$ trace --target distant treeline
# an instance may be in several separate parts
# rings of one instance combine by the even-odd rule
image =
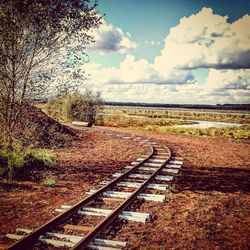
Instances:
[[[205,109],[224,110],[250,110],[250,104],[220,104],[212,105],[192,104],[169,104],[149,103],[141,103],[135,102],[137,103],[129,102],[105,102],[105,105],[114,106],[123,106],[140,107],[144,107],[163,108],[178,108],[197,109]]]

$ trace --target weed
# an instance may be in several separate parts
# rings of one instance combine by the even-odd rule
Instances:
[[[185,128],[177,127],[179,128],[167,126],[145,126],[143,129],[147,131],[157,131],[165,133],[183,134],[188,135],[194,136],[215,137],[219,137],[239,140],[246,140],[250,139],[250,126],[247,125],[239,127],[217,128],[209,128],[205,129],[191,128]]]
[[[20,145],[16,144],[13,148],[12,150],[8,149],[7,147],[3,147],[0,153],[1,170],[0,176],[7,174],[9,179],[12,179],[13,177],[16,173],[19,170],[23,167],[25,163],[25,159],[29,153],[30,152],[29,149],[23,149]]]
[[[47,187],[52,187],[56,185],[56,179],[50,177],[45,179],[44,179],[42,183],[44,184],[42,185],[45,185]]]
[[[45,165],[50,165],[48,164],[54,163],[52,162],[56,159],[55,158],[52,152],[51,152],[47,150],[38,150],[40,151],[35,151],[31,153],[31,158],[36,161],[41,163]]]
[[[0,177],[7,177],[11,179],[19,173],[23,172],[27,167],[31,167],[35,165],[47,165],[51,164],[54,160],[54,155],[50,152],[46,150],[35,151],[31,152],[29,148],[24,148],[19,145],[15,145],[15,147],[11,150],[10,150],[5,147],[3,147],[0,151]]]
[[[6,169],[2,167],[0,167],[0,177],[4,176],[6,172]]]

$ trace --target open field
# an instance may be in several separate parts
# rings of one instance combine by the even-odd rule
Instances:
[[[121,107],[105,106],[104,113],[108,114],[119,115],[138,116],[152,118],[167,118],[171,119],[192,120],[204,120],[209,121],[228,122],[232,122],[244,124],[250,124],[250,112],[245,110],[240,111],[240,110],[234,111],[236,110],[209,110],[191,109],[167,108],[135,107],[125,107],[127,106]]]
[[[0,250],[208,250],[250,250],[250,28],[250,1],[223,0],[219,1],[191,1],[162,0],[154,1],[112,0],[108,1],[90,0],[2,0],[0,6]]]
[[[130,107],[110,107],[106,106],[102,114],[100,114],[97,120],[97,125],[112,127],[131,127],[148,131],[158,131],[163,133],[184,134],[193,136],[214,137],[219,137],[240,140],[246,140],[250,139],[250,114],[245,111],[237,111],[237,113],[231,111],[205,110],[201,111],[197,110],[166,109],[134,107],[131,110]],[[193,126],[187,127],[181,125],[200,123],[204,123],[207,121],[214,123],[214,127],[207,127],[201,128]],[[216,127],[218,123],[221,127]]]
[[[221,249],[248,249],[250,199],[248,182],[250,175],[250,164],[249,159],[250,145],[242,142],[234,142],[223,139],[195,137],[183,135],[173,135],[150,131],[139,131],[132,128],[111,128],[115,130],[124,131],[154,139],[170,147],[175,155],[185,158],[183,170],[177,177],[171,191],[167,191],[168,203],[156,205],[149,202],[136,204],[132,207],[138,211],[151,211],[155,215],[152,223],[139,225],[134,223],[127,223],[122,228],[118,225],[112,234],[115,238],[125,240],[129,238],[128,249]],[[73,204],[79,201],[85,191],[90,188],[94,188],[100,180],[107,178],[143,153],[143,149],[137,144],[99,134],[91,129],[85,129],[80,141],[75,141],[72,146],[54,151],[59,158],[55,164],[45,169],[37,169],[27,175],[26,179],[9,182],[1,182],[0,215],[0,230],[2,236],[6,233],[14,231],[16,227],[25,227],[34,228],[42,224],[47,220],[55,216],[54,209],[63,204]],[[43,180],[49,177],[56,180],[56,185],[49,187],[44,185]],[[1,238],[1,244],[9,243]]]

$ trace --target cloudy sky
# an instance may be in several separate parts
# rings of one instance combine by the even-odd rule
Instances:
[[[250,103],[250,0],[244,0],[103,0],[99,0],[99,10],[101,14],[105,14],[101,27],[93,32],[96,42],[87,48],[91,60],[83,66],[85,70],[89,75],[85,85],[95,90],[101,90],[106,101],[118,101],[166,103],[202,103],[206,104],[229,103]]]

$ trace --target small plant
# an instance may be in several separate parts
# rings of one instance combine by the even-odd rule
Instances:
[[[44,165],[48,165],[52,163],[55,159],[55,158],[52,152],[51,152],[47,150],[41,150],[37,151],[33,152],[32,151],[31,156],[34,160],[44,164]]]
[[[22,148],[20,145],[15,145],[11,150],[6,147],[3,147],[0,153],[1,171],[0,176],[5,174],[7,173],[9,179],[12,179],[13,177],[16,173],[19,170],[24,166],[26,157],[29,153],[29,150],[27,149]]]
[[[20,145],[16,145],[11,149],[6,148],[8,147],[3,147],[0,151],[0,177],[7,177],[12,180],[14,176],[17,176],[17,174],[22,172],[25,168],[29,167],[33,167],[35,165],[39,166],[43,165],[47,165],[51,164],[54,160],[55,158],[53,154],[49,151],[46,150],[32,151],[28,148],[21,147]]]
[[[45,185],[47,187],[52,187],[56,185],[56,179],[55,179],[51,177],[47,178],[43,180],[43,185]]]

